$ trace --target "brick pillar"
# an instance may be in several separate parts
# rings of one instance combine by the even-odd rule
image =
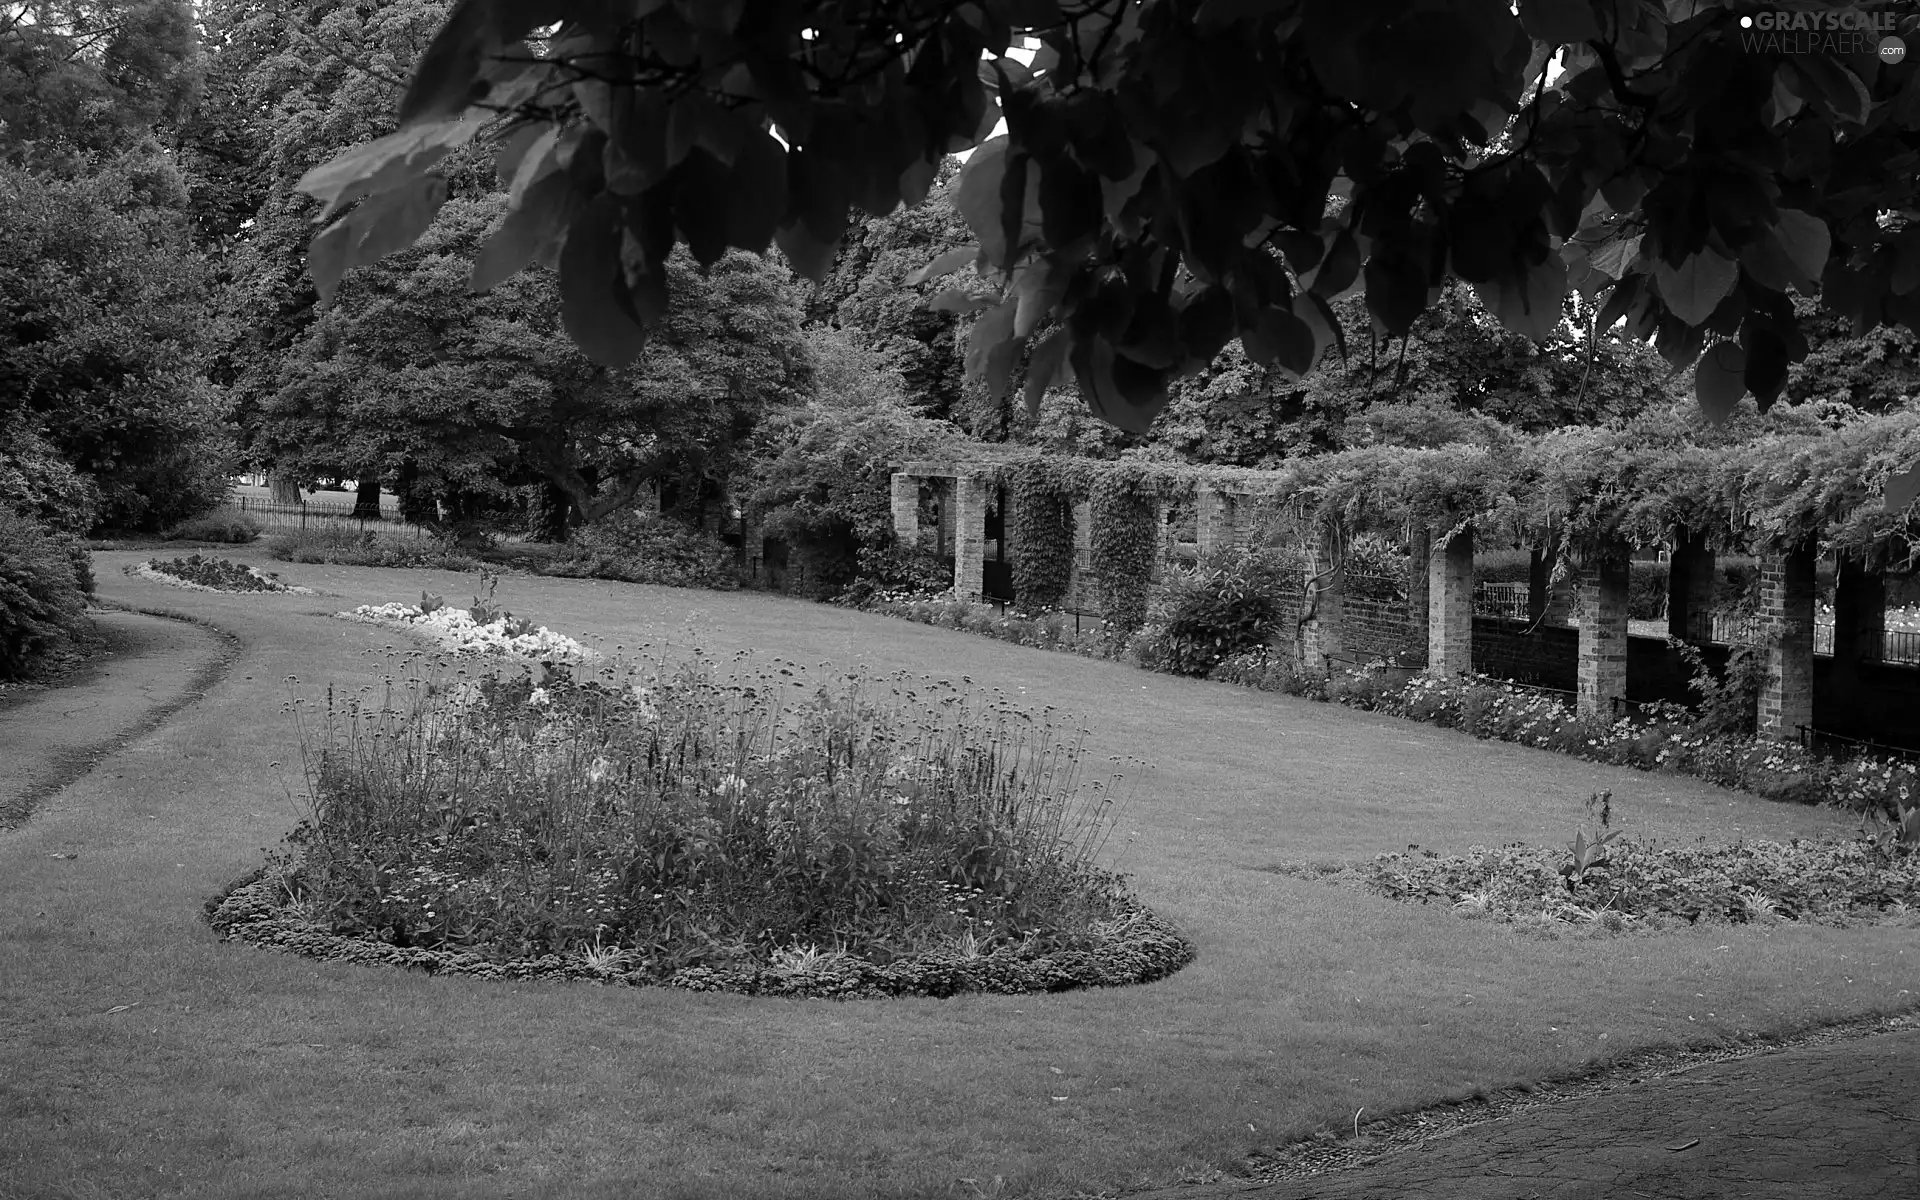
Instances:
[[[1407,609],[1408,626],[1407,645],[1415,652],[1423,652],[1429,646],[1429,591],[1432,547],[1430,530],[1421,524],[1410,531],[1408,542]]]
[[[1301,665],[1303,670],[1322,675],[1328,671],[1328,656],[1340,654],[1344,648],[1343,629],[1345,564],[1338,535],[1323,529],[1316,538],[1314,550],[1306,569],[1305,586],[1313,617],[1301,627]]]
[[[1611,716],[1613,698],[1627,696],[1627,669],[1628,601],[1630,574],[1629,559],[1624,546],[1599,555],[1582,567],[1580,582],[1580,614],[1577,680],[1578,712],[1583,716]]]
[[[1758,729],[1761,736],[1781,741],[1798,740],[1801,725],[1813,725],[1813,697],[1815,573],[1815,551],[1810,543],[1788,552],[1761,556],[1761,616],[1768,675],[1759,701]]]
[[[1710,642],[1716,560],[1703,535],[1690,535],[1683,529],[1674,540],[1670,556],[1668,595],[1668,633],[1670,637],[1701,643]]]
[[[1470,527],[1451,537],[1439,551],[1430,555],[1428,593],[1428,673],[1445,677],[1472,670],[1473,535]]]
[[[919,518],[918,514],[920,481],[918,477],[902,473],[894,473],[891,478],[891,515],[897,540],[904,546],[911,547],[917,543],[919,534]]]
[[[990,489],[989,481],[974,477],[962,477],[955,481],[953,510],[954,532],[954,592],[961,599],[978,600],[984,592],[985,532]]]
[[[1203,485],[1196,492],[1196,538],[1198,552],[1202,559],[1208,559],[1231,548],[1234,538],[1232,500],[1227,494]]]

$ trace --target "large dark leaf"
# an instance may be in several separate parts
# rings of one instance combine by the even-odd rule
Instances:
[[[295,187],[326,204],[317,220],[324,221],[358,198],[395,189],[405,182],[423,177],[450,149],[469,142],[484,122],[472,117],[417,125],[351,148],[305,174]]]
[[[431,224],[447,194],[445,181],[434,175],[400,185],[367,200],[316,238],[309,251],[309,267],[322,303],[329,303],[342,274],[355,266],[368,264],[412,244]]]
[[[399,116],[402,127],[462,113],[471,102],[486,56],[500,46],[498,0],[460,0],[420,58],[400,105]]]
[[[1738,278],[1738,269],[1734,263],[1710,249],[1701,249],[1674,268],[1658,258],[1653,265],[1653,274],[1667,308],[1677,317],[1689,325],[1701,325],[1732,291]]]
[[[555,172],[542,177],[512,207],[476,257],[470,282],[472,292],[486,292],[533,262],[541,247],[563,236],[574,197],[570,179],[563,173]]]
[[[1062,382],[1071,375],[1068,357],[1071,346],[1071,340],[1066,328],[1056,328],[1044,337],[1035,347],[1029,358],[1024,388],[1025,405],[1029,416],[1037,415],[1046,390]]]
[[[966,375],[984,381],[995,398],[1006,395],[1007,375],[1018,355],[1020,341],[1014,337],[1013,328],[1017,310],[1017,302],[1010,300],[1000,303],[977,319],[969,336],[965,358]]]
[[[945,276],[972,262],[978,257],[979,249],[978,245],[968,245],[943,252],[932,260],[908,274],[904,281],[907,286],[917,286]]]
[[[980,252],[987,262],[997,265],[1005,261],[1007,248],[1002,219],[1002,183],[1006,174],[1007,139],[1002,135],[987,142],[974,151],[963,168],[953,191],[954,206],[979,240]]]
[[[1748,356],[1738,344],[1724,340],[1710,348],[1695,365],[1695,390],[1698,403],[1703,413],[1714,422],[1724,422],[1746,392],[1745,374]]]
[[[625,310],[616,289],[625,286],[620,256],[624,233],[615,199],[604,195],[595,199],[571,224],[559,262],[563,325],[569,336],[590,359],[613,370],[630,364],[644,347],[645,331]]]

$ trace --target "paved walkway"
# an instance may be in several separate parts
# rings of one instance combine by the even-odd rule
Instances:
[[[1197,1185],[1130,1194],[1128,1200],[1736,1200],[1920,1200],[1920,1032],[1909,1019],[1906,1030],[1803,1046],[1687,1068],[1659,1078],[1623,1081],[1606,1091],[1533,1107],[1398,1148],[1362,1165],[1309,1178]]]

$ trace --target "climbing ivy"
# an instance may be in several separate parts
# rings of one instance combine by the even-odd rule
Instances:
[[[1157,533],[1152,496],[1142,472],[1122,467],[1096,475],[1090,488],[1091,526],[1091,567],[1099,582],[1102,612],[1109,638],[1120,638],[1134,631],[1145,621],[1148,599],[1149,580],[1157,548]]]
[[[1008,472],[1007,487],[1011,510],[1008,523],[1014,555],[1012,574],[1017,606],[1028,611],[1060,605],[1067,595],[1073,566],[1075,532],[1072,496],[1048,459],[1033,459],[1016,465]]]

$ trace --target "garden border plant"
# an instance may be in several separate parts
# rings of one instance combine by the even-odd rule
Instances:
[[[274,573],[261,571],[248,565],[194,553],[184,557],[167,560],[151,559],[130,565],[125,569],[128,574],[187,589],[235,594],[266,593],[286,593],[315,594],[313,589],[287,584]]]

